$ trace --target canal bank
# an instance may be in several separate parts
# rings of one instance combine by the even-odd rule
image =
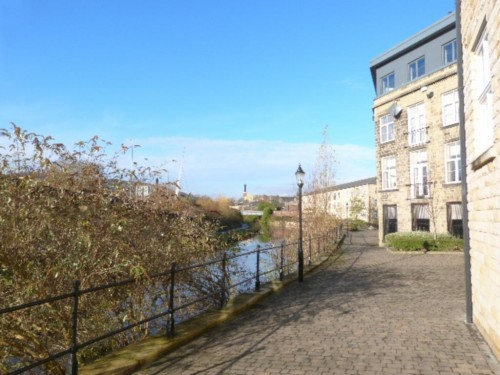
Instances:
[[[164,336],[152,337],[131,345],[83,367],[79,370],[80,374],[88,375],[93,374],[130,374],[151,363],[155,360],[177,349],[218,326],[233,319],[261,301],[291,284],[297,282],[297,274],[291,274],[284,277],[282,281],[278,280],[263,284],[259,291],[241,294],[235,297],[221,310],[211,310],[198,317],[179,324],[176,328],[176,335],[172,338]],[[341,241],[330,243],[325,252],[324,256],[304,268],[306,275],[313,272],[332,257],[341,245]]]

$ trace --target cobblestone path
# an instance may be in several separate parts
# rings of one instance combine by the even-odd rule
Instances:
[[[487,346],[474,328],[464,323],[465,315],[464,276],[463,256],[459,254],[394,254],[375,246],[375,231],[364,231],[352,234],[330,264],[306,278],[303,284],[293,284],[222,327],[206,334],[197,340],[166,356],[138,374],[144,375],[163,374],[330,374],[360,375],[393,374],[401,375],[420,374],[500,374],[500,367]]]

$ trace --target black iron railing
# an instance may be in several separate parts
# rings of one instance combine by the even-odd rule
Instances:
[[[421,183],[415,183],[411,185],[412,195],[411,193],[412,198],[429,198],[430,196],[430,183],[425,180]]]
[[[74,281],[71,292],[15,306],[0,308],[0,320],[7,315],[60,301],[71,302],[70,344],[64,349],[28,364],[24,357],[23,362],[15,358],[0,358],[3,362],[8,360],[12,368],[7,374],[11,375],[20,374],[43,366],[54,361],[61,361],[63,357],[70,356],[70,361],[66,360],[64,367],[72,374],[78,374],[78,355],[81,350],[102,341],[153,321],[160,321],[169,336],[174,336],[176,324],[203,313],[210,308],[223,308],[230,298],[242,292],[252,290],[259,291],[263,283],[278,279],[283,280],[285,276],[296,272],[298,242],[282,242],[278,245],[267,247],[257,246],[254,250],[242,252],[223,251],[219,257],[208,261],[186,266],[178,266],[176,262],[172,263],[167,271],[148,276],[148,281],[160,285],[166,297],[166,307],[140,320],[124,324],[120,327],[80,341],[79,323],[80,315],[79,304],[82,297],[101,291],[122,287],[140,282],[135,277],[103,285],[82,289],[78,280]],[[306,237],[303,242],[304,254],[308,265],[327,254],[342,235],[342,229],[338,228],[334,232],[324,236]],[[196,277],[201,274],[209,275],[201,281],[206,283],[203,293],[195,293],[191,282],[196,283]],[[245,264],[238,263],[237,259],[248,258]],[[251,262],[254,266],[250,270],[248,266]]]

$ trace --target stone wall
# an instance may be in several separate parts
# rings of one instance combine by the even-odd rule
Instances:
[[[473,305],[473,320],[499,359],[500,357],[500,185],[500,25],[500,2],[496,0],[469,0],[461,2],[462,39],[464,67],[464,97],[467,158],[467,172],[469,223],[471,255],[472,299]],[[491,115],[494,127],[491,147],[481,154],[476,149],[476,138],[485,136],[482,132],[477,131],[482,114],[480,109],[477,82],[481,71],[476,54],[478,41],[484,28],[488,35],[493,110]]]
[[[442,119],[442,94],[458,88],[457,68],[456,64],[452,64],[376,99],[374,105],[375,134],[377,147],[377,180],[378,198],[379,242],[383,245],[383,205],[397,205],[398,225],[398,232],[412,231],[412,221],[411,204],[428,204],[430,211],[430,232],[447,233],[447,203],[461,202],[461,183],[445,184],[445,173],[444,148],[446,143],[459,140],[459,128],[458,123],[444,127]],[[430,186],[430,197],[419,199],[411,198],[410,159],[410,153],[424,148],[427,152]],[[421,145],[410,147],[408,140],[408,106],[424,102],[427,130],[427,142]],[[381,144],[379,121],[380,117],[388,114],[391,105],[396,102],[403,109],[399,118],[395,119],[395,140]],[[396,160],[397,188],[390,190],[382,190],[381,158],[395,154]]]

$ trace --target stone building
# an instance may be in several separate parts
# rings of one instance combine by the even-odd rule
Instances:
[[[466,260],[470,260],[471,293],[468,293],[468,310],[471,310],[472,319],[499,359],[500,356],[500,176],[500,2],[496,0],[470,0],[457,2],[457,12],[460,16],[460,31],[463,61],[463,108],[465,141],[462,146],[466,151],[466,181],[468,220],[468,233],[469,243],[465,245],[469,250],[470,257],[466,256]]]
[[[402,232],[421,230],[436,233],[450,233],[462,237],[461,173],[459,131],[456,23],[455,14],[452,13],[372,60],[370,66],[376,96],[373,106],[376,139],[379,241],[382,245],[386,234],[397,231]]]
[[[312,192],[308,192],[303,195],[303,205],[304,211],[318,207],[324,207],[328,213],[342,220],[349,218],[361,220],[373,225],[377,225],[376,196],[376,177],[364,179],[337,185]]]

